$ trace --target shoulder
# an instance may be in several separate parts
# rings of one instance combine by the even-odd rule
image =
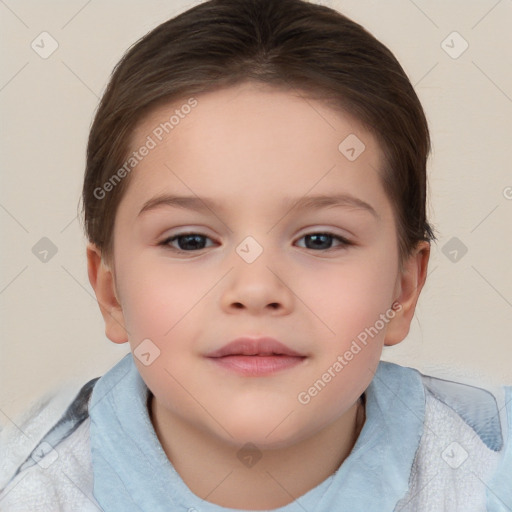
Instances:
[[[512,387],[506,386],[493,391],[465,384],[424,375],[416,370],[407,369],[416,373],[422,384],[425,394],[424,428],[411,471],[409,492],[400,505],[402,510],[426,510],[427,506],[437,506],[439,511],[448,505],[452,511],[487,510],[491,511],[508,510],[503,506],[512,507]]]
[[[20,512],[30,510],[35,512],[74,511],[101,511],[93,496],[93,478],[89,439],[89,426],[90,420],[86,419],[70,436],[63,440],[54,447],[40,443],[38,448],[45,451],[37,459],[37,463],[20,471],[0,493],[0,507],[3,512]]]
[[[500,388],[494,392],[481,388],[465,384],[424,375],[420,374],[428,397],[432,398],[433,407],[440,403],[445,405],[447,409],[458,416],[466,426],[471,428],[484,444],[491,450],[499,453],[505,442],[504,435],[507,434],[507,412],[505,395],[508,387]]]
[[[88,414],[88,401],[96,378],[84,386],[59,420],[40,441],[0,492],[0,510],[7,512],[18,512],[30,510],[34,512],[75,511],[102,511],[93,496],[93,476],[90,446],[90,420]]]

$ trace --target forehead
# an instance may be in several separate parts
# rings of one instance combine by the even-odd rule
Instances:
[[[170,190],[188,195],[217,197],[221,201],[238,200],[240,205],[260,201],[263,195],[277,198],[303,196],[308,193],[327,193],[340,184],[340,192],[355,192],[364,188],[372,195],[382,193],[378,172],[382,162],[381,151],[375,139],[355,118],[295,90],[285,90],[260,84],[244,83],[236,86],[194,96],[195,107],[184,107],[193,104],[190,97],[160,106],[148,113],[135,129],[131,142],[131,151],[137,151],[151,139],[155,146],[140,161],[132,172],[131,183],[126,194],[127,200],[141,205],[150,196]],[[345,153],[347,149],[356,151],[356,159],[352,159],[354,152]]]
[[[322,140],[336,143],[343,134],[357,133],[365,139],[365,143],[378,148],[371,134],[366,131],[355,117],[342,110],[341,106],[336,108],[329,102],[311,98],[307,92],[248,81],[236,85],[162,104],[150,109],[135,128],[131,140],[131,147],[136,147],[150,135],[159,144],[172,141],[183,148],[189,149],[190,135],[203,141],[200,147],[193,147],[196,151],[207,147],[208,143],[225,137],[222,147],[230,147],[231,153],[248,141],[273,150],[278,143],[281,150],[292,150],[298,154],[309,148],[303,142],[315,144]],[[283,144],[282,136],[287,137],[287,143]],[[331,149],[337,150],[337,143]]]

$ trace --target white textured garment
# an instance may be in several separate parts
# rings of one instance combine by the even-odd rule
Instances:
[[[93,494],[93,475],[90,449],[89,430],[90,419],[88,417],[72,434],[61,442],[49,453],[36,464],[21,472],[10,484],[0,496],[0,511],[17,512],[80,512],[97,512],[102,510],[95,500]],[[59,457],[55,459],[55,451]]]
[[[484,390],[422,375],[415,370],[381,362],[375,377],[366,392],[366,421],[352,452],[336,472],[318,486],[288,505],[273,510],[281,512],[325,512],[329,511],[366,512],[443,512],[508,512],[512,510],[512,448],[510,437],[512,418],[512,389],[506,387],[502,396],[495,396]],[[92,381],[86,385],[63,418],[60,429],[68,429],[70,416],[76,416],[74,431],[53,446],[43,441],[21,470],[0,494],[0,512],[152,511],[214,512],[235,511],[203,500],[191,493],[167,459],[151,425],[146,405],[148,392],[129,354],[96,383],[91,397]],[[90,405],[90,415],[76,415],[84,403]],[[127,421],[132,423],[125,429],[119,425]],[[143,455],[137,454],[137,447],[144,447]]]

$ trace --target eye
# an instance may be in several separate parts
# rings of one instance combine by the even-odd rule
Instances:
[[[188,252],[200,250],[205,248],[204,240],[212,240],[205,235],[198,233],[182,233],[167,238],[157,245],[164,246],[174,251],[181,252]],[[176,241],[179,247],[172,246],[171,244]]]
[[[192,252],[199,251],[207,247],[205,242],[212,239],[205,235],[200,233],[180,233],[167,238],[158,244],[176,252]],[[327,232],[319,232],[305,235],[298,240],[306,239],[305,248],[315,250],[325,251],[338,248],[341,249],[349,246],[353,244],[343,237]],[[338,241],[338,246],[332,247],[333,241]],[[177,247],[173,244],[177,242]]]
[[[340,242],[338,248],[343,248],[352,245],[348,240],[332,233],[326,232],[319,232],[305,235],[298,240],[306,239],[306,248],[316,250],[328,250],[332,249],[334,248],[329,246],[331,245],[334,239]]]

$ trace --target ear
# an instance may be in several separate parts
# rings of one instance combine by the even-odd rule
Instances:
[[[103,261],[100,250],[93,244],[88,244],[87,249],[88,274],[90,283],[94,290],[105,324],[105,334],[112,342],[120,344],[128,341],[128,337],[121,305],[118,300],[116,293],[114,276],[108,265]]]
[[[395,313],[395,317],[388,323],[384,344],[387,345],[394,345],[400,343],[408,334],[419,296],[425,282],[427,274],[428,263],[430,255],[430,242],[423,241],[418,243],[410,256],[404,262],[403,267],[398,277],[395,290],[395,300],[393,306]]]

